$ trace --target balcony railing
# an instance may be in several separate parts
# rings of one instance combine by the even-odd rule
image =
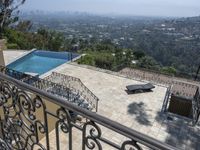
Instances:
[[[51,94],[53,94],[66,99],[71,102],[75,104],[85,108],[89,110],[97,112],[98,108],[98,103],[99,99],[80,81],[80,79],[56,73],[54,73],[48,77],[44,79],[39,78],[38,76],[34,76],[27,74],[8,68],[1,66],[0,67],[0,72],[1,72],[21,81],[33,86],[41,90],[46,91]],[[71,84],[72,85],[67,85],[67,84]],[[56,80],[56,79],[60,81],[56,81]]]
[[[57,149],[81,150],[92,149],[105,150],[116,149],[121,150],[130,149],[135,149],[139,150],[144,149],[176,150],[176,148],[149,137],[102,116],[73,104],[65,99],[46,92],[28,84],[15,79],[0,72],[0,114],[1,118],[0,123],[0,149],[11,150],[19,150],[40,149],[44,150]],[[75,119],[71,112],[75,112],[81,119]],[[115,140],[112,138],[115,137]]]
[[[193,104],[193,120],[194,124],[197,124],[199,122],[200,112],[200,92],[198,87],[198,90],[197,90],[193,100],[192,106]]]
[[[93,94],[94,93],[90,91],[82,82],[79,78],[77,78],[70,76],[55,72],[52,73],[52,74],[45,78],[45,80],[52,81],[50,82],[61,84],[63,86],[68,88],[72,91],[74,91],[74,93],[79,93],[80,97],[81,97],[87,101],[91,106],[92,104],[94,109],[95,108],[97,113],[98,108],[98,104],[99,98]]]

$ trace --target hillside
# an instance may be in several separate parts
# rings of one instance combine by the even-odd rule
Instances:
[[[72,40],[74,44],[80,45],[80,41],[85,41],[85,43],[93,44],[98,43],[102,41],[108,40],[118,47],[132,49],[138,51],[143,51],[147,55],[151,56],[158,62],[160,66],[165,66],[172,67],[176,68],[179,74],[195,74],[198,67],[200,63],[200,17],[182,18],[159,18],[137,17],[133,17],[117,16],[113,17],[90,15],[91,14],[68,13],[55,13],[50,14],[37,12],[37,13],[22,14],[22,18],[26,19],[30,19],[33,23],[32,31],[36,31],[40,28],[46,28],[51,30],[55,30],[62,33],[66,39]],[[85,44],[83,48],[85,48],[89,45]]]

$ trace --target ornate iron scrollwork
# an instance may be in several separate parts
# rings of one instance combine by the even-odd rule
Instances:
[[[42,104],[42,100],[37,96],[35,98],[31,98],[27,93],[21,90],[14,86],[12,86],[6,83],[2,84],[4,85],[1,84],[1,90],[0,92],[2,96],[1,103],[3,107],[4,116],[3,127],[4,138],[7,143],[9,143],[11,149],[15,149],[17,150],[21,149],[25,149],[29,147],[35,143],[39,143],[37,134],[39,130],[39,132],[44,134],[46,131],[45,126],[41,121],[37,120],[36,119],[36,108],[39,108],[44,105]]]
[[[11,150],[5,141],[0,138],[0,150]]]
[[[59,117],[59,119],[56,124],[57,124],[56,127],[57,128],[59,128],[60,126],[61,131],[65,133],[68,133],[69,131],[70,126],[69,128],[69,126],[71,119],[69,112],[67,111],[63,108],[59,108],[57,111],[57,114],[56,112],[58,119]]]
[[[125,141],[122,145],[121,149],[120,150],[142,150],[142,148],[138,145],[136,141]],[[127,148],[128,148],[129,149],[127,149]]]
[[[101,139],[100,138],[102,134],[101,129],[93,122],[92,121],[85,123],[85,125],[83,127],[83,149],[85,149],[85,146],[90,149],[93,150],[91,149],[95,149],[97,148],[98,150],[102,150],[102,147],[100,141],[97,139]],[[89,132],[89,135],[87,135],[87,132]]]
[[[91,150],[98,149],[98,150],[107,149],[106,145],[114,149],[123,150],[129,149],[130,150],[142,150],[138,141],[132,140],[132,137],[136,136],[140,141],[145,140],[143,145],[152,148],[159,146],[158,149],[167,149],[169,150],[168,145],[164,145],[158,141],[154,142],[154,139],[150,139],[149,137],[144,138],[138,137],[138,133],[133,130],[123,126],[106,118],[74,105],[64,101],[64,99],[58,98],[38,89],[29,86],[21,83],[20,81],[14,80],[14,81],[1,74],[0,75],[0,137],[0,150],[26,150],[33,149],[50,150],[51,146],[51,139],[56,143],[54,148],[60,149],[60,137],[63,137],[62,132],[69,137],[66,144],[64,142],[66,149],[73,150],[72,146],[73,142],[72,143],[73,138],[72,133],[75,129],[82,133],[82,150],[91,149]],[[115,143],[110,139],[102,137],[102,131],[110,131],[114,133],[119,134],[124,138],[129,139],[129,141]],[[81,117],[87,118],[81,123],[76,120],[77,115]],[[48,133],[54,129],[53,137],[55,133],[55,139],[50,138],[52,135]],[[55,105],[55,108],[51,109],[51,105]],[[50,117],[54,122],[49,121]]]

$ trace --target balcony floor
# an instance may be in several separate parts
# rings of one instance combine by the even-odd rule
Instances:
[[[147,135],[174,146],[184,149],[196,149],[200,148],[200,131],[199,127],[192,127],[188,121],[181,119],[176,118],[172,121],[168,120],[166,116],[161,115],[161,110],[163,102],[166,93],[167,87],[157,86],[152,92],[135,94],[128,95],[125,90],[126,85],[133,84],[139,84],[143,82],[141,82],[122,77],[117,76],[95,70],[72,64],[65,64],[53,70],[56,72],[80,78],[83,83],[100,99],[98,109],[98,114],[102,115],[120,123],[128,127],[136,130]],[[18,57],[25,52],[18,51],[6,51],[4,54],[6,63],[7,63],[16,57]],[[108,130],[104,130],[103,135],[112,139],[113,141],[120,142],[122,137],[114,135],[114,133]],[[74,142],[77,141],[77,143],[74,149],[78,149],[80,135],[78,137],[78,130],[76,136],[74,133]],[[55,135],[53,131],[51,134],[53,140]],[[61,138],[61,142],[65,142],[65,138]]]

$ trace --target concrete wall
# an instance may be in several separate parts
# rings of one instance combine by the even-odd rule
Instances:
[[[0,40],[0,64],[1,66],[5,66],[5,63],[3,54],[3,50],[7,49],[6,48],[6,40]]]

